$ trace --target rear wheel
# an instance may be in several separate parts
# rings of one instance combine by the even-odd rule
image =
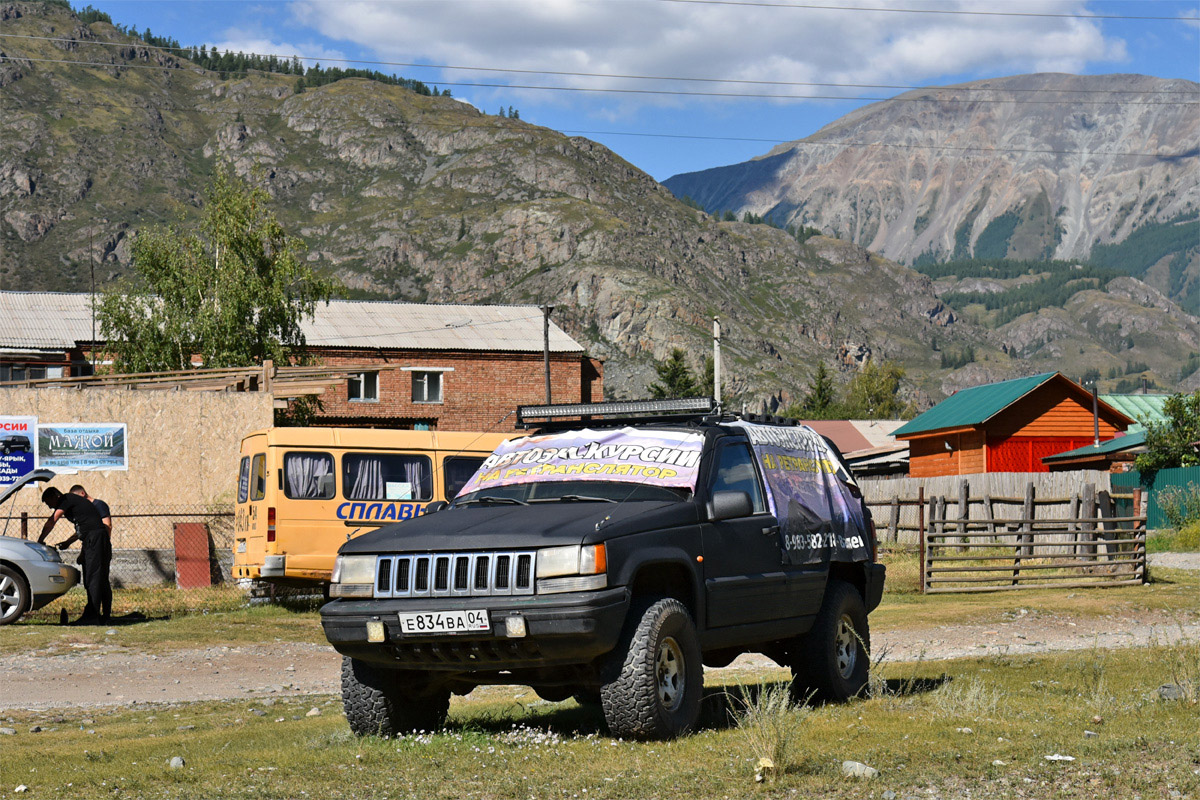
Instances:
[[[620,644],[614,651],[609,666],[610,679],[601,686],[600,697],[604,715],[611,733],[616,736],[646,739],[663,739],[675,737],[689,730],[699,717],[703,670],[695,626],[685,606],[673,598],[647,600],[633,608]]]
[[[866,610],[862,597],[854,586],[841,580],[830,580],[823,603],[813,627],[798,643],[791,655],[794,694],[801,700],[813,694],[819,701],[842,702],[860,694],[866,686],[869,673],[870,636]]]
[[[386,738],[416,731],[435,731],[442,727],[447,716],[450,694],[449,689],[433,687],[413,673],[380,669],[361,661],[343,656],[342,675],[342,695],[345,714],[352,731],[359,736],[376,735]]]
[[[31,601],[31,593],[28,583],[20,572],[7,566],[0,565],[0,625],[6,625],[17,621],[28,611]]]

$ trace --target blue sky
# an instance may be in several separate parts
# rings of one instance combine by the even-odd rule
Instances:
[[[855,88],[845,85],[934,86],[1030,72],[1049,71],[1083,74],[1133,73],[1200,81],[1200,1],[1111,2],[1068,0],[754,0],[726,3],[667,0],[274,0],[89,0],[117,22],[181,40],[238,51],[295,55],[324,64],[378,69],[442,86],[488,113],[515,106],[523,120],[599,141],[660,181],[677,173],[742,161],[766,152],[777,142],[801,138],[859,106],[903,92],[895,88]],[[836,99],[767,99],[746,94],[828,95]],[[661,89],[737,96],[706,96],[644,93]],[[477,68],[470,70],[392,65],[397,63]],[[1102,16],[1169,18],[1164,20],[1106,19]],[[465,83],[502,84],[488,87],[456,85]],[[515,86],[563,87],[549,91]]]

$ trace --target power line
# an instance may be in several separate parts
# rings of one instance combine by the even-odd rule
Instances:
[[[1200,148],[1178,153],[1070,150],[897,143],[840,141],[807,141],[785,138],[714,136],[602,130],[566,129],[559,131],[541,128],[552,133],[597,137],[616,136],[706,141],[723,141],[770,144],[792,144],[798,147],[878,148],[882,149],[1001,153],[1041,155],[1080,155],[1096,157],[1116,157],[1174,159],[1194,158],[1200,155]],[[62,106],[162,112],[220,114],[233,117],[267,117],[308,120],[322,123],[371,121],[375,123],[434,128],[495,130],[511,133],[523,133],[513,125],[527,125],[531,128],[539,128],[526,121],[513,121],[506,124],[467,121],[445,122],[426,120],[415,122],[402,117],[373,114],[351,116],[279,111],[241,107],[232,109],[185,107],[151,104],[142,105],[69,100],[58,104]]]
[[[323,57],[317,58],[295,54],[250,53],[258,58],[275,58],[284,62],[296,59],[305,61],[428,69],[568,77],[583,77],[628,80],[661,81],[772,86],[800,86],[830,88],[916,90],[947,88],[914,85],[829,82],[778,81],[724,78],[697,77],[525,69],[519,68],[471,66],[397,61]],[[1156,89],[1152,90],[1086,89],[1056,89],[1033,87],[1018,87],[999,89],[984,87],[954,87],[954,91],[973,92],[1003,91],[1017,93],[1118,94],[1196,94],[1195,90]],[[0,33],[0,38],[46,41],[116,47],[128,47],[128,43],[57,37],[47,37]],[[147,45],[160,50],[191,53],[200,47]],[[253,69],[249,71],[277,74],[266,70]],[[189,58],[189,62],[199,68],[204,69]]]
[[[1178,22],[1183,18],[1175,16],[1046,13],[1030,12],[977,11],[958,9],[925,9],[851,6],[799,3],[769,2],[765,0],[656,0],[659,2],[702,5],[779,8],[805,10],[819,10],[914,14],[1001,17],[1053,18],[1089,20],[1093,19],[1104,20],[1160,21]]]
[[[726,98],[739,99],[806,100],[828,100],[846,102],[870,101],[875,102],[991,104],[1040,105],[1064,105],[1063,100],[1033,100],[1010,98],[959,98],[934,95],[913,97],[857,96],[836,95],[698,91],[604,87],[551,86],[531,84],[438,81],[436,85],[448,87],[484,88],[581,93]],[[105,69],[143,69],[164,70],[172,67],[161,65],[117,63],[7,56],[0,56],[0,64],[4,61],[74,65]],[[1127,106],[1184,105],[1200,105],[1200,101],[1176,101],[1074,100],[1071,105],[1088,106],[1118,105]],[[954,92],[958,89],[933,87],[930,92]],[[215,72],[231,70],[204,70]],[[1003,88],[990,91],[1003,92]]]

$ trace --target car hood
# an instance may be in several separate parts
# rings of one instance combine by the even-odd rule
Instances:
[[[24,475],[12,484],[4,488],[0,493],[0,506],[18,493],[20,489],[32,482],[44,481],[48,481],[54,478],[55,474],[52,470],[46,469],[36,469]]]
[[[338,552],[345,554],[361,553],[432,552],[454,550],[513,550],[572,544],[592,543],[645,530],[698,521],[698,511],[695,503],[688,501],[631,501],[618,504],[587,502],[538,503],[525,506],[479,505],[448,509],[380,529],[348,541]]]

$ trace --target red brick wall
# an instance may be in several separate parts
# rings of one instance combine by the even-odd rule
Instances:
[[[324,365],[379,364],[379,402],[349,402],[345,382],[319,396],[323,408],[318,417],[323,424],[372,425],[383,427],[410,427],[422,421],[439,430],[515,430],[515,410],[518,405],[545,402],[544,356],[537,354],[452,352],[390,352],[317,349],[312,352]],[[581,354],[550,354],[552,401],[558,403],[603,400],[602,364]],[[446,368],[442,375],[442,404],[412,402],[412,373],[399,368]]]

